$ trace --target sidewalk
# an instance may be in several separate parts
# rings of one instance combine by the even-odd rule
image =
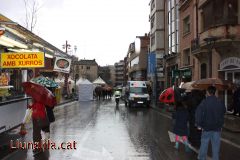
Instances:
[[[21,136],[18,132],[20,131],[20,127],[16,127],[18,128],[15,128],[7,132],[5,132],[1,134],[0,135],[0,159],[4,158],[4,157],[13,152],[17,150],[14,149],[12,149],[10,148],[10,144],[11,140],[14,140],[19,139],[21,141],[24,137]],[[60,103],[56,106],[55,107],[61,106],[61,105],[75,101],[74,99],[62,99]]]
[[[239,126],[240,128],[240,118],[238,117],[227,114],[225,116],[225,122],[222,133],[222,138],[220,139],[224,142],[234,146],[238,148],[240,148],[240,133],[238,129]],[[156,110],[171,117],[172,116],[173,108],[168,108],[168,106],[159,104],[158,103],[156,104],[151,104],[151,107]]]

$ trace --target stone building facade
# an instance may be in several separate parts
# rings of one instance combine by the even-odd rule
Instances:
[[[124,62],[125,61],[121,60],[120,61],[115,63],[114,65],[115,69],[115,86],[123,86],[124,84]]]
[[[147,73],[148,53],[148,49],[150,41],[149,35],[147,34],[143,35],[145,36],[137,36],[137,37],[140,41],[140,50],[138,51],[135,50],[135,42],[131,43],[129,46],[127,57],[127,65],[126,63],[128,74],[127,72],[128,78],[128,80],[142,80],[146,81],[147,79]]]
[[[228,80],[234,83],[239,83],[240,79],[240,8],[240,2],[237,0],[180,0],[179,3],[180,31],[180,61],[178,70],[187,69],[188,71],[187,75],[191,75],[188,81],[206,78],[218,78],[224,80]],[[230,104],[232,100],[232,89],[227,91],[219,91],[218,94],[224,100],[226,105]]]
[[[75,73],[79,75],[79,77],[86,78],[90,81],[93,82],[96,78],[97,80],[98,74],[98,65],[96,61],[94,60],[96,59],[90,60],[82,59],[77,62],[75,62],[75,67],[74,65],[75,69],[74,68],[75,72]]]

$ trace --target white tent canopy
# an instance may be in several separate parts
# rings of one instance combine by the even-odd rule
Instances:
[[[81,77],[77,80],[76,85],[76,93],[78,93],[79,89],[79,84],[81,84],[84,80],[85,79]]]
[[[107,83],[99,76],[96,80],[93,81],[93,84],[99,85],[103,85]]]
[[[89,101],[93,100],[93,84],[88,80],[86,79],[84,80],[78,84],[79,102],[80,101]]]
[[[82,81],[83,83],[84,79],[82,77],[78,79],[76,83],[76,85],[79,85]]]

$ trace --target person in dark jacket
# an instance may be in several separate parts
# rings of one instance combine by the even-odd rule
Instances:
[[[237,113],[239,117],[240,115],[240,87],[238,86],[234,92],[233,95],[233,108],[234,110],[233,115],[237,115]]]
[[[188,152],[190,151],[189,146],[188,140],[187,135],[188,137],[188,126],[189,116],[189,112],[187,108],[186,102],[187,98],[185,93],[183,92],[185,91],[180,88],[174,88],[174,93],[176,109],[176,112],[174,116],[175,120],[175,123],[173,131],[176,134],[175,139],[175,148],[177,149],[179,148],[180,136],[182,139],[183,143],[185,146],[185,151]]]
[[[203,130],[202,131],[201,140],[201,144],[198,157],[199,160],[205,160],[207,155],[208,149],[208,144],[211,140],[213,160],[219,160],[220,140],[222,127],[224,122],[224,115],[226,111],[226,108],[223,102],[215,96],[216,88],[213,86],[209,86],[207,90],[207,98],[203,100],[197,108],[195,115],[195,121],[198,128]]]
[[[197,90],[193,89],[195,90],[190,90],[192,91],[188,93],[188,103],[187,103],[190,116],[189,117],[189,134],[188,139],[191,144],[195,146],[200,147],[201,137],[201,130],[198,130],[195,124],[195,112],[197,107],[205,97],[205,93],[201,90]]]
[[[189,113],[186,107],[186,106],[181,105],[176,107],[175,120],[176,118],[175,123],[173,131],[176,134],[175,139],[175,148],[178,149],[179,147],[180,138],[182,138],[183,144],[185,145],[185,149],[188,153],[189,149],[188,138],[187,139],[188,133],[188,127]]]

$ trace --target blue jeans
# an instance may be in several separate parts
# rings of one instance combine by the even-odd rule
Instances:
[[[201,144],[198,157],[199,160],[206,160],[207,153],[208,151],[208,147],[209,141],[211,141],[212,147],[212,160],[219,160],[219,156],[220,144],[221,131],[203,131],[202,133],[201,140]]]

